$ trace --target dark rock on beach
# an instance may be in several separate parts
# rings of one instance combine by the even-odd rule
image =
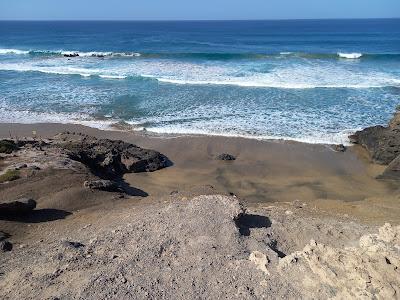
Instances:
[[[3,252],[7,252],[12,250],[13,246],[11,242],[7,241],[1,241],[0,244],[0,250]]]
[[[37,202],[32,199],[28,198],[21,198],[19,199],[7,202],[0,203],[0,215],[17,215],[29,213],[31,211],[36,207],[36,203]]]
[[[132,144],[118,140],[98,139],[87,136],[77,140],[63,141],[61,147],[68,151],[70,158],[86,165],[96,174],[102,177],[111,178],[119,177],[126,173],[151,172],[167,167],[168,161],[167,157],[156,151],[141,148]]]
[[[89,180],[84,182],[84,187],[91,189],[103,190],[108,191],[117,191],[119,190],[119,186],[116,183],[116,182],[108,180]]]
[[[353,143],[362,145],[369,153],[373,161],[377,163],[386,165],[391,163],[400,153],[400,112],[398,109],[387,127],[381,126],[373,126],[357,132],[349,137]]]
[[[337,145],[332,145],[332,147],[331,147],[334,151],[339,152],[345,152],[347,148],[342,144],[335,144]]]
[[[0,153],[11,154],[13,151],[18,150],[18,146],[17,145],[14,141],[10,140],[1,140],[0,143]]]
[[[64,241],[62,244],[66,247],[77,249],[84,247],[85,245],[79,242],[69,241]]]
[[[228,161],[232,161],[236,160],[236,157],[230,154],[224,153],[220,154],[216,157],[217,160]]]

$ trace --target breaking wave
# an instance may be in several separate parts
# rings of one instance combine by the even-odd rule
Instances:
[[[76,57],[111,58],[139,58],[137,57],[148,58],[175,59],[192,59],[215,60],[226,60],[249,59],[281,59],[294,58],[319,59],[361,59],[379,59],[383,58],[390,59],[400,59],[400,53],[366,53],[364,54],[356,52],[352,53],[341,52],[335,53],[309,53],[284,51],[275,53],[228,53],[212,52],[198,53],[194,52],[180,53],[169,52],[157,53],[142,53],[131,51],[126,52],[98,51],[85,51],[63,50],[35,50],[11,49],[5,48],[0,50],[0,55],[19,55],[42,56]]]
[[[343,53],[339,52],[338,55],[340,58],[353,59],[358,59],[362,57],[364,55],[361,53]]]

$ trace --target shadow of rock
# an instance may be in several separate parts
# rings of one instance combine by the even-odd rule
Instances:
[[[21,215],[0,215],[0,220],[14,221],[24,223],[37,223],[53,221],[63,219],[72,214],[72,213],[67,211],[56,209],[37,209],[39,210],[34,210],[27,214]]]
[[[250,228],[266,228],[270,227],[272,223],[271,222],[269,218],[265,216],[249,214],[241,214],[235,221],[236,225],[239,229],[239,233],[244,236],[249,236],[250,234]]]
[[[142,190],[131,186],[123,180],[121,180],[117,182],[117,183],[119,187],[122,191],[130,196],[133,196],[146,197],[150,195],[146,192]]]

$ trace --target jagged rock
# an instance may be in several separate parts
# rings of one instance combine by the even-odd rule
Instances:
[[[20,170],[28,167],[27,164],[23,163],[18,163],[20,164],[15,165],[15,170]]]
[[[79,242],[69,241],[64,241],[62,244],[66,247],[68,247],[78,249],[84,247],[85,245]]]
[[[341,248],[331,247],[313,240],[301,251],[297,251],[281,259],[278,265],[278,272],[289,281],[291,285],[299,287],[305,298],[364,299],[396,299],[400,292],[400,254],[399,250],[400,238],[400,226],[393,226],[386,224],[380,228],[378,234],[368,234],[361,237],[359,241],[359,246]]]
[[[68,150],[70,158],[78,161],[86,165],[95,172],[107,177],[116,177],[121,176],[125,173],[150,172],[166,167],[168,161],[167,157],[156,151],[141,148],[132,144],[118,140],[100,139],[89,137],[84,138],[61,143],[61,147]]]
[[[17,145],[14,141],[10,140],[1,140],[0,143],[0,153],[10,154],[11,153],[16,150],[18,150],[18,146]]]
[[[231,161],[236,160],[236,157],[230,154],[224,153],[220,154],[215,158],[218,160],[227,161]]]
[[[84,187],[91,189],[105,190],[108,191],[117,191],[119,188],[117,184],[113,181],[107,180],[89,180],[84,182]]]
[[[376,178],[378,179],[383,179],[400,180],[400,155],[392,161],[387,167],[383,173]]]
[[[1,241],[0,244],[0,250],[3,252],[7,252],[12,250],[13,246],[11,242],[7,241]]]
[[[388,164],[394,160],[400,153],[400,111],[396,111],[388,126],[387,127],[381,126],[373,126],[357,132],[349,137],[351,141],[356,144],[359,144],[366,148],[370,154],[373,161],[380,164]]]
[[[332,149],[337,152],[345,152],[347,148],[342,144],[335,144],[337,145],[332,145]]]
[[[28,213],[33,210],[36,206],[36,202],[32,199],[28,198],[23,198],[12,201],[0,203],[0,214],[3,215],[7,215],[24,214]]]

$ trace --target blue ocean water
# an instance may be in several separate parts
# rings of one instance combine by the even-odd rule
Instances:
[[[160,133],[183,133],[242,136],[253,138],[272,138],[298,140],[316,143],[335,143],[346,142],[348,133],[363,127],[387,122],[400,99],[400,19],[381,20],[323,20],[261,21],[138,22],[0,22],[0,122],[61,122],[80,123],[105,129],[115,122],[124,121],[138,128]]]

